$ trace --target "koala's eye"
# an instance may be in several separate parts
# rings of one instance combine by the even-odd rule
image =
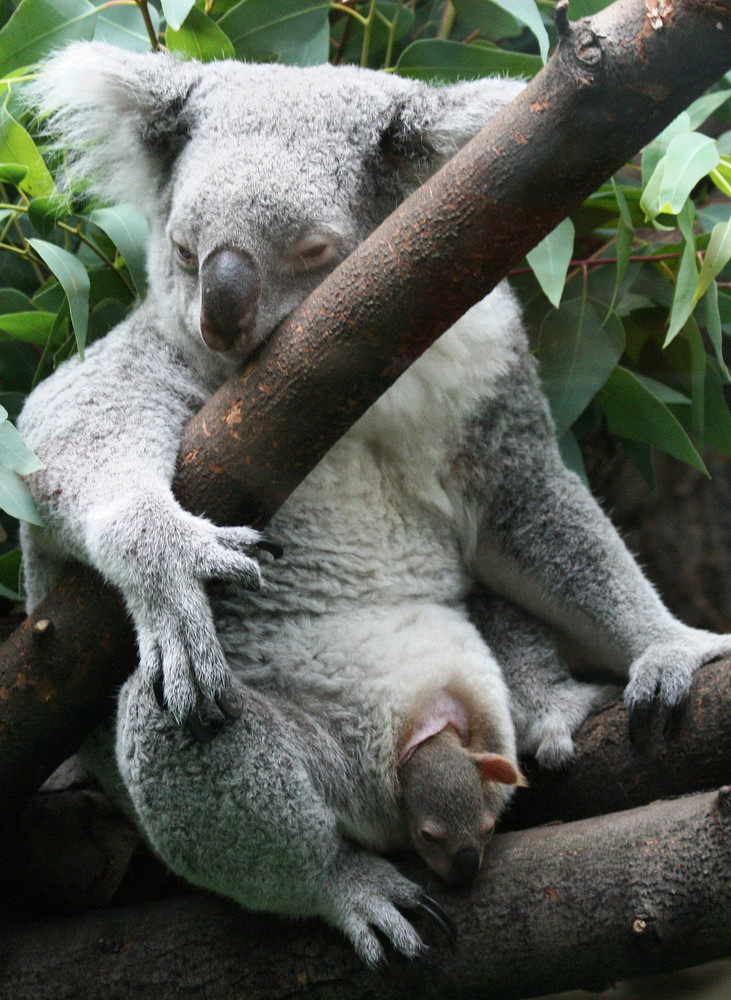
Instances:
[[[186,269],[197,269],[198,265],[198,257],[188,248],[181,244],[175,243],[175,252],[179,263]]]
[[[434,825],[430,824],[423,824],[418,832],[420,839],[427,844],[436,844],[444,842],[445,838],[445,832]]]
[[[300,240],[291,247],[287,255],[289,263],[297,271],[308,271],[321,268],[333,262],[337,258],[339,244],[336,237],[319,234],[314,234]]]

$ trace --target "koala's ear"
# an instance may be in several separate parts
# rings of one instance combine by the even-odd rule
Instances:
[[[398,102],[392,118],[382,133],[381,150],[386,159],[398,164],[411,164],[418,168],[437,169],[485,126],[500,110],[514,99],[525,86],[525,82],[513,79],[492,77],[443,87],[423,87],[410,92]]]
[[[191,119],[185,104],[191,89],[200,78],[203,68],[195,62],[180,62],[163,53],[133,53],[102,43],[74,43],[51,57],[42,67],[38,79],[30,88],[29,102],[42,120],[42,125],[58,146],[68,151],[67,168],[71,176],[86,181],[89,189],[105,200],[134,202],[144,208],[157,198],[159,186],[190,133]]]

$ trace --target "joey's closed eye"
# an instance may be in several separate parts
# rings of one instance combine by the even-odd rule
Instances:
[[[177,260],[182,267],[192,270],[198,268],[198,258],[194,252],[189,249],[186,245],[180,243],[174,242],[174,246]]]

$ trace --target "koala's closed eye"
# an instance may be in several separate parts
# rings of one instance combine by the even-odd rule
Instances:
[[[299,271],[306,271],[318,269],[326,266],[337,260],[340,254],[342,242],[337,235],[330,233],[312,233],[300,239],[289,248],[286,255],[286,260],[289,266]]]
[[[198,258],[196,254],[183,244],[174,242],[176,257],[181,266],[187,269],[193,270],[198,268]]]

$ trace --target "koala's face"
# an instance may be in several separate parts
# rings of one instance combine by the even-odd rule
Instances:
[[[165,189],[168,211],[155,222],[149,257],[153,292],[188,337],[201,336],[208,347],[227,356],[245,356],[272,331],[339,262],[394,208],[405,192],[404,174],[417,172],[427,155],[420,149],[394,152],[393,136],[387,131],[393,118],[393,96],[379,75],[322,67],[312,70],[222,64],[209,72],[187,98],[185,113],[192,133],[179,152]]]
[[[203,344],[216,356],[239,360],[265,338],[303,299],[397,204],[516,94],[522,84],[493,78],[439,89],[388,74],[353,68],[260,66],[229,62],[211,63],[179,62],[168,55],[131,53],[99,43],[77,43],[50,59],[36,87],[37,104],[70,151],[70,167],[108,200],[135,202],[147,212],[152,231],[148,254],[151,302],[178,343]]]

